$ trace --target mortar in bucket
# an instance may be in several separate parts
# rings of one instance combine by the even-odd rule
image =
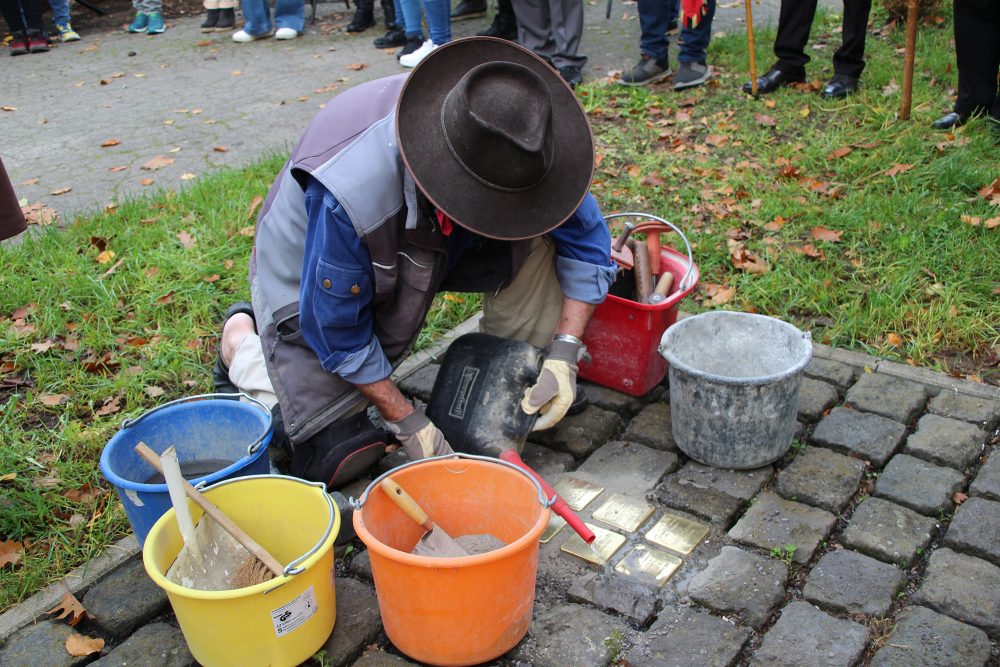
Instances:
[[[392,470],[373,481],[355,504],[353,521],[356,532],[368,549],[384,629],[392,643],[409,657],[428,664],[444,666],[477,665],[509,652],[525,635],[531,623],[540,537],[550,517],[549,504],[537,482],[517,467],[492,458],[459,454],[411,462]],[[450,536],[491,534],[508,544],[492,552],[454,558],[433,558],[409,553],[425,532],[392,501],[379,485],[389,475],[402,486],[436,523]]]
[[[226,666],[250,667],[255,665],[275,667],[298,665],[314,655],[331,634],[336,618],[333,545],[340,528],[340,514],[322,484],[279,475],[258,475],[222,481],[204,489],[205,496],[285,566],[283,576],[250,587],[226,591],[205,591],[186,588],[166,579],[165,574],[183,545],[173,508],[164,514],[151,528],[142,552],[146,572],[166,593],[188,645],[197,662],[207,667]],[[201,517],[201,509],[189,502],[195,522]]]
[[[711,311],[681,320],[663,334],[660,351],[669,364],[670,405],[673,437],[679,449],[701,463],[722,468],[749,469],[769,464],[781,458],[789,449],[794,432],[802,374],[812,355],[811,335],[775,318],[742,312]]]
[[[141,440],[159,455],[173,444],[186,477],[195,487],[241,476],[268,473],[271,467],[267,451],[273,433],[271,411],[260,402],[241,394],[208,394],[174,400],[152,409],[134,419],[126,420],[119,431],[108,441],[101,454],[100,467],[103,475],[115,487],[138,541],[142,545],[151,527],[171,506],[167,486],[133,449]]]

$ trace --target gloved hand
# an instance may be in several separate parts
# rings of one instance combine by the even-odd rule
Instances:
[[[576,387],[577,363],[582,344],[578,338],[564,334],[557,334],[547,349],[547,353],[535,385],[526,390],[521,406],[523,411],[527,414],[541,413],[531,431],[538,431],[553,427],[563,418],[575,399]]]
[[[414,412],[400,420],[386,422],[388,428],[396,437],[402,445],[406,454],[413,460],[454,453],[444,435],[430,420],[425,414],[422,406],[416,406]]]

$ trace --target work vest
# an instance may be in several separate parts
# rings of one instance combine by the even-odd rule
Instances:
[[[304,191],[310,174],[337,198],[371,257],[374,286],[373,331],[393,368],[404,359],[418,335],[436,292],[441,289],[448,242],[431,211],[421,211],[414,182],[403,166],[395,135],[395,108],[407,75],[403,74],[358,85],[333,98],[310,123],[271,188],[259,214],[250,271],[252,301],[267,369],[282,411],[286,431],[293,444],[302,442],[354,409],[365,400],[353,385],[326,370],[302,336],[299,324],[299,301],[307,222]],[[510,280],[527,256],[527,242],[493,242],[487,249],[494,271],[463,283],[442,286],[455,291],[492,291]],[[458,270],[455,275],[470,275],[469,271]]]

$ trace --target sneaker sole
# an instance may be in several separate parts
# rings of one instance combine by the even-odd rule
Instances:
[[[643,86],[659,82],[667,78],[673,74],[673,72],[670,68],[661,73],[653,76],[640,82],[629,82],[619,79],[618,84],[633,87]]]
[[[680,90],[700,85],[706,82],[711,78],[712,72],[710,67],[703,76],[695,80],[687,82],[675,82],[673,86],[675,90]]]

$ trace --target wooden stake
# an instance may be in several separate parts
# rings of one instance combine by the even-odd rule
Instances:
[[[751,89],[752,95],[756,100],[759,97],[757,79],[757,72],[755,50],[755,41],[754,37],[751,0],[745,0],[745,6],[747,30],[750,70]]]
[[[904,65],[904,71],[900,120],[909,120],[912,100],[912,83],[914,67],[916,38],[917,34],[919,7],[919,0],[908,0]]]

